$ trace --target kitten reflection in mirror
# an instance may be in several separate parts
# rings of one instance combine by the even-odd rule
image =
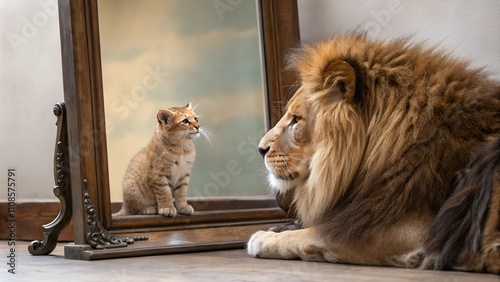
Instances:
[[[177,214],[191,215],[194,211],[193,207],[187,203],[187,194],[190,176],[196,153],[193,139],[201,134],[208,139],[207,132],[202,129],[190,102],[186,107],[174,107],[167,109],[160,109],[157,115],[157,121],[156,130],[148,144],[137,153],[131,160],[126,170],[123,180],[123,204],[121,210],[112,216],[158,214],[169,217],[173,217]]]

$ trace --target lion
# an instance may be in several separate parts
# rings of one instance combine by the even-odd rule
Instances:
[[[271,189],[298,220],[301,228],[279,232],[259,231],[252,235],[247,245],[247,252],[253,257],[279,259],[300,259],[310,261],[432,269],[452,269],[500,273],[500,84],[489,79],[485,71],[471,68],[468,62],[454,58],[446,53],[406,39],[379,41],[360,34],[345,34],[328,40],[304,44],[290,54],[289,64],[298,76],[297,90],[288,102],[285,115],[260,141],[258,150],[263,156]]]

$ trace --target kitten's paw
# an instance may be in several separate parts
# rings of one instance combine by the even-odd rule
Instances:
[[[168,217],[174,217],[177,213],[177,211],[175,207],[167,207],[165,208],[161,208],[158,210],[158,214]]]
[[[148,207],[142,210],[141,213],[142,214],[146,215],[157,214],[157,208],[153,206],[154,207]]]
[[[191,205],[187,204],[186,205],[180,206],[177,210],[179,214],[190,215],[194,213],[194,209]]]

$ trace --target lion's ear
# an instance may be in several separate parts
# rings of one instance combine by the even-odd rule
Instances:
[[[323,88],[329,88],[333,87],[333,95],[341,97],[350,102],[354,101],[355,97],[356,87],[356,73],[353,67],[348,63],[344,61],[338,61],[330,64],[324,71],[324,83]]]

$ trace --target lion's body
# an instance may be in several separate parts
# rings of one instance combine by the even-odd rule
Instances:
[[[482,71],[470,69],[467,63],[451,58],[445,54],[400,40],[385,43],[371,40],[359,35],[347,35],[330,40],[304,46],[291,56],[291,64],[297,71],[301,86],[289,102],[285,116],[261,141],[260,150],[264,154],[271,184],[278,193],[294,193],[292,205],[304,229],[279,233],[256,233],[249,242],[249,253],[260,257],[293,258],[347,262],[360,264],[414,266],[420,264],[420,258],[413,253],[424,247],[429,229],[440,209],[453,191],[452,179],[455,174],[466,167],[474,152],[484,146],[500,133],[500,85],[489,80]]]

